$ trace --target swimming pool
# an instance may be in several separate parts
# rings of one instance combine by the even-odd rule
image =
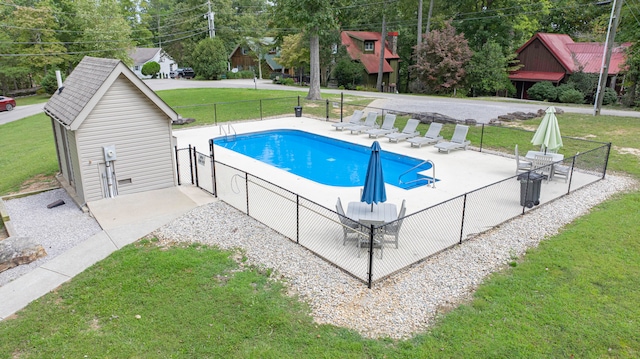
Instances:
[[[297,130],[270,130],[214,139],[214,144],[237,152],[297,175],[325,185],[346,187],[363,186],[371,151],[369,147]],[[385,183],[407,189],[415,188],[428,184],[426,180],[413,181],[420,178],[431,178],[416,174],[431,168],[431,164],[425,162],[416,170],[404,175],[400,184],[399,176],[414,167],[421,164],[423,160],[388,152],[383,150],[381,156]]]

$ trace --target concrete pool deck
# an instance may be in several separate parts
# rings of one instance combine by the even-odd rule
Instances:
[[[471,150],[459,150],[448,153],[439,152],[433,146],[411,147],[408,142],[391,143],[385,138],[378,139],[383,150],[434,162],[437,181],[435,188],[424,186],[408,190],[387,184],[387,202],[399,204],[406,199],[407,214],[412,213],[497,182],[515,176],[515,159],[509,157]],[[216,160],[258,176],[320,204],[328,208],[334,208],[336,200],[340,197],[344,205],[351,201],[358,201],[360,187],[339,187],[322,185],[227,149],[217,146],[214,150]],[[365,134],[356,135],[346,131],[338,131],[326,121],[301,117],[283,118],[259,121],[231,123],[237,134],[276,129],[297,129],[370,147],[374,140]],[[221,136],[225,133],[217,126],[205,126],[173,131],[179,148],[195,145],[199,152],[209,154],[209,139]],[[566,193],[567,185],[562,179],[542,183],[541,203],[557,198]],[[572,189],[578,188],[593,181],[593,176],[589,175],[585,177],[575,174],[572,180]],[[512,183],[519,185],[518,181],[514,178]],[[227,123],[221,125],[227,129]],[[430,169],[426,175],[432,175]]]

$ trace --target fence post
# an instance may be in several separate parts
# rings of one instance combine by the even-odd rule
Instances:
[[[522,212],[523,216],[525,214],[526,206],[526,199],[528,195],[529,191],[529,185],[531,182],[530,178],[530,174],[533,172],[531,170],[527,172],[527,181],[525,186],[524,195],[524,200],[522,200],[523,193],[522,192],[522,184],[520,184],[521,188],[520,196],[522,203],[523,201],[522,208]]]
[[[296,243],[299,244],[299,240],[300,218],[299,214],[300,204],[299,196],[300,195],[296,194]]]
[[[191,182],[192,186],[194,184],[194,180],[193,163],[193,159],[191,155],[191,152],[192,148],[190,144],[189,145],[188,149],[189,151],[189,158],[190,168]]]
[[[181,185],[180,173],[179,160],[179,154],[177,146],[178,145],[174,146],[175,152],[176,163],[177,181],[178,185]]]
[[[216,174],[215,167],[214,145],[214,140],[210,138],[209,142],[210,152],[211,163],[212,175],[212,183],[213,193],[216,198],[218,197],[217,194]]]
[[[603,180],[605,178],[606,172],[608,165],[608,160],[610,156],[610,152],[612,143],[610,141],[607,145],[607,152],[605,158],[605,162],[602,177]]]
[[[217,125],[217,104],[214,103],[214,125]]]
[[[263,120],[263,114],[262,103],[262,99],[259,100],[260,114],[260,119]]]
[[[197,162],[197,153],[195,145],[193,148],[193,159],[195,163],[194,167],[195,179],[195,185],[200,188],[199,183],[198,173]]]
[[[569,174],[568,187],[567,194],[569,194],[571,190],[572,178],[575,165],[576,157],[579,155],[575,155],[572,159],[571,170]]]
[[[329,121],[329,101],[330,100],[326,99],[326,121]]]
[[[343,122],[343,106],[344,98],[344,94],[345,93],[341,92],[340,110],[340,122]]]
[[[300,95],[298,95],[297,98],[297,106],[300,106]]]
[[[245,183],[246,201],[246,212],[249,217],[249,200],[248,181],[248,172],[245,172]]]
[[[374,225],[372,224],[370,225],[369,244],[369,259],[368,280],[368,288],[371,289],[372,287],[372,281],[373,259],[373,251],[374,229]]]
[[[483,145],[483,141],[485,125],[483,122],[482,127],[481,133],[480,146],[480,152],[482,152]]]
[[[462,213],[462,217],[460,235],[460,239],[459,243],[462,244],[463,237],[463,233],[465,218],[466,209],[466,205],[467,193],[465,193],[464,196]]]

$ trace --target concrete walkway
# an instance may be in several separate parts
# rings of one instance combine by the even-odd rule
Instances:
[[[35,300],[51,291],[117,250],[152,232],[163,225],[199,206],[215,201],[214,197],[197,188],[182,186],[100,200],[88,203],[91,214],[95,217],[103,230],[34,270],[0,288],[0,320],[4,320]]]

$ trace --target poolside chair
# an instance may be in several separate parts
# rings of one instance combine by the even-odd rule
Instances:
[[[361,125],[357,125],[346,127],[346,129],[351,131],[351,134],[355,134],[354,133],[358,134],[361,132],[368,130],[377,128],[377,122],[378,113],[376,112],[368,112],[367,116],[364,122],[365,123]]]
[[[398,240],[400,231],[406,212],[406,208],[405,206],[406,200],[403,200],[400,209],[397,220],[385,226],[385,235],[389,235],[394,237],[394,241],[390,241],[395,244],[395,248],[398,249]]]
[[[416,147],[420,148],[423,145],[429,145],[434,144],[438,142],[444,138],[441,136],[439,134],[442,128],[442,124],[440,123],[432,122],[429,127],[429,128],[423,137],[418,137],[418,136],[411,138],[407,140],[411,145],[411,147]]]
[[[535,155],[534,159],[532,163],[532,170],[536,172],[546,176],[547,181],[549,181],[553,174],[553,157],[550,155]]]
[[[336,130],[342,131],[344,128],[352,126],[361,125],[365,123],[362,121],[363,111],[359,110],[355,110],[350,119],[348,122],[343,122],[332,124],[332,126],[336,128]]]
[[[462,149],[466,150],[468,145],[470,144],[470,141],[466,139],[469,127],[464,125],[457,124],[454,131],[451,141],[438,142],[435,146],[438,150],[438,152],[446,152],[448,153],[452,150]]]
[[[532,162],[527,160],[521,160],[518,151],[518,146],[516,143],[515,148],[515,157],[517,165],[516,171],[516,175],[521,172],[526,172],[532,169]]]
[[[336,210],[338,214],[339,219],[342,226],[344,236],[343,241],[343,245],[345,245],[347,240],[348,240],[350,235],[355,235],[358,239],[360,236],[361,229],[361,224],[348,218],[345,214],[340,198],[338,197],[336,205]]]
[[[552,178],[556,178],[556,176],[563,177],[564,177],[565,183],[566,183],[571,173],[572,167],[573,166],[568,166],[563,164],[557,163],[558,164],[553,164],[553,169]],[[577,156],[579,155],[579,151],[576,155]]]
[[[386,114],[381,128],[377,129],[372,129],[365,131],[369,136],[369,138],[377,138],[384,135],[398,131],[394,126],[396,118],[396,114]]]
[[[400,141],[415,137],[419,135],[419,133],[416,129],[420,122],[419,120],[415,119],[409,119],[401,132],[396,132],[385,135],[389,140],[389,142],[400,142]]]

